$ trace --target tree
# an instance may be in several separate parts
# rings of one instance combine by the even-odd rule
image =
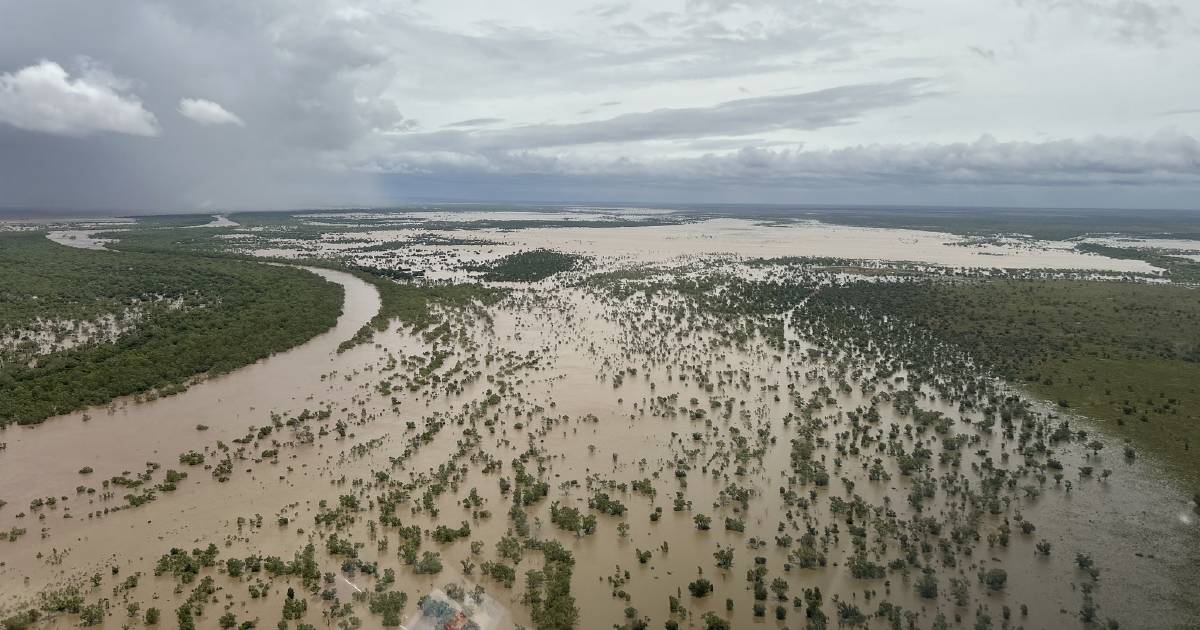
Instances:
[[[713,591],[713,586],[711,582],[704,578],[700,578],[688,584],[688,589],[692,596],[699,598],[705,597]]]
[[[734,560],[734,551],[732,547],[720,547],[719,545],[717,551],[713,554],[716,561],[717,567],[724,569],[730,569]]]
[[[81,621],[84,626],[90,626],[102,623],[105,615],[105,607],[103,603],[97,601],[97,603],[85,606],[80,610]]]
[[[436,574],[441,572],[443,567],[439,554],[434,552],[424,551],[421,558],[414,567],[415,574]]]
[[[980,580],[991,590],[996,591],[1003,590],[1006,585],[1007,579],[1007,573],[1004,569],[994,568],[985,571],[981,569],[980,574]]]
[[[789,587],[787,580],[781,577],[777,577],[772,580],[770,588],[778,600],[784,600],[787,598],[787,594]]]
[[[522,550],[520,542],[517,538],[505,535],[496,544],[496,550],[498,555],[503,559],[508,560],[515,565],[520,563],[522,556]]]
[[[970,600],[970,589],[967,580],[963,578],[951,578],[950,581],[952,599],[957,607],[964,607],[968,605]]]
[[[938,581],[935,573],[933,569],[928,567],[923,569],[921,577],[916,581],[916,588],[920,597],[927,599],[936,599],[938,592]]]

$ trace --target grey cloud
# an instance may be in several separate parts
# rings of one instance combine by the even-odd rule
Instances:
[[[160,138],[138,144],[97,136],[73,145],[43,140],[32,134],[0,130],[0,189],[5,190],[4,205],[112,206],[171,210],[215,204],[286,205],[353,182],[347,193],[370,192],[372,183],[356,174],[327,170],[323,154],[346,149],[368,135],[382,131],[411,130],[414,126],[382,92],[383,84],[368,80],[370,72],[392,72],[379,66],[387,58],[361,36],[361,27],[336,16],[337,3],[316,0],[304,4],[270,0],[251,4],[228,0],[208,2],[26,3],[6,6],[4,36],[0,40],[0,69],[25,67],[39,58],[70,59],[82,52],[134,79],[141,106],[148,112],[175,112],[183,99],[201,95],[253,124],[252,133],[212,134],[182,116],[162,116],[157,122]]]
[[[366,0],[349,4],[334,0],[265,0],[251,4],[234,0],[145,2],[133,0],[113,4],[48,2],[14,4],[5,10],[5,36],[0,39],[0,69],[25,67],[40,58],[69,59],[82,51],[141,81],[138,92],[148,112],[175,111],[181,98],[200,94],[254,124],[253,133],[209,135],[187,128],[191,122],[174,115],[161,120],[164,139],[132,156],[122,147],[124,159],[84,158],[91,152],[72,152],[54,142],[33,148],[34,139],[22,134],[6,134],[0,185],[13,193],[3,203],[52,194],[57,203],[91,203],[102,197],[80,187],[34,186],[33,163],[16,157],[58,151],[58,157],[46,156],[43,164],[107,175],[109,181],[154,181],[155,185],[127,186],[124,199],[115,189],[110,198],[137,205],[248,202],[268,199],[283,188],[278,179],[295,171],[304,182],[345,178],[343,154],[386,143],[381,136],[410,135],[419,125],[400,110],[406,102],[440,103],[482,98],[524,98],[542,93],[600,93],[617,84],[633,89],[681,81],[798,70],[806,53],[815,59],[850,42],[855,33],[816,26],[807,17],[777,16],[767,28],[742,25],[705,35],[703,19],[675,12],[659,21],[642,20],[649,33],[606,38],[600,25],[591,39],[571,33],[509,25],[482,26],[464,31],[448,29],[403,6]],[[628,19],[621,11],[600,18]]]
[[[602,4],[592,7],[591,14],[601,18],[612,18],[628,12],[631,8],[631,3],[627,2],[621,2],[606,5]]]
[[[568,124],[529,125],[499,130],[462,131],[443,131],[395,137],[393,147],[398,150],[432,150],[466,152],[504,151],[603,143],[617,143],[698,137],[713,135],[741,135],[780,130],[809,130],[849,124],[865,113],[879,109],[902,106],[934,94],[931,81],[921,78],[909,78],[886,83],[873,83],[843,86],[804,93],[747,98],[723,102],[711,107],[675,108],[625,114],[603,120]]]
[[[1109,36],[1128,43],[1163,45],[1170,36],[1181,30],[1195,31],[1195,25],[1188,25],[1185,19],[1186,15],[1179,5],[1169,0],[1013,0],[1019,5],[1038,11],[1066,14],[1103,31]]]
[[[831,63],[852,59],[862,40],[874,32],[870,24],[876,2],[853,0],[838,3],[806,0],[799,2],[775,1],[771,14],[757,20],[722,22],[723,11],[689,12],[660,12],[635,20],[622,13],[617,24],[604,21],[589,39],[574,33],[490,23],[472,34],[452,33],[407,20],[386,25],[396,55],[423,57],[426,63],[403,68],[429,97],[438,94],[439,86],[452,87],[455,97],[509,95],[513,89],[512,74],[519,72],[523,89],[576,91],[607,88],[615,83],[632,88],[671,81],[750,76],[810,68],[828,69]],[[457,81],[446,83],[445,76],[455,76]],[[428,56],[428,50],[440,51],[437,56]]]
[[[1200,185],[1200,143],[1192,136],[1175,132],[1162,132],[1148,138],[1096,137],[1083,140],[1058,140],[1043,142],[1003,142],[986,135],[971,143],[886,144],[862,145],[838,149],[805,149],[801,147],[774,150],[750,146],[740,150],[689,158],[619,159],[605,161],[587,158],[586,154],[547,155],[534,152],[511,152],[491,157],[412,153],[406,156],[408,160],[396,173],[459,173],[529,175],[534,173],[651,183],[713,186],[718,184],[787,187],[820,185],[869,186],[1129,186],[1151,187],[1166,184]]]
[[[970,46],[968,49],[977,56],[988,61],[995,61],[997,55],[994,49],[978,46]]]
[[[132,0],[89,2],[1,0],[0,74],[8,79],[46,59],[65,64],[83,54],[100,61],[128,81],[93,64],[71,69],[55,88],[60,98],[85,84],[108,92],[74,123],[35,121],[27,100],[0,96],[0,204],[98,205],[169,210],[207,205],[278,206],[378,199],[401,177],[416,187],[452,180],[479,193],[517,191],[522,181],[587,194],[634,184],[649,197],[656,185],[671,194],[722,186],[751,200],[762,191],[826,185],[939,186],[956,181],[975,186],[1122,185],[1159,181],[1163,189],[1194,180],[1187,141],[1086,140],[1039,143],[896,144],[928,132],[949,139],[976,137],[997,105],[985,88],[993,71],[1001,86],[1017,55],[1001,54],[994,64],[971,63],[972,81],[959,80],[964,47],[975,44],[1003,51],[1020,35],[949,25],[946,53],[919,39],[940,29],[938,3],[912,0],[698,0],[573,6],[542,19],[486,22],[451,14],[442,4],[383,0]],[[1111,41],[1156,43],[1156,69],[1190,61],[1187,37],[1195,12],[1165,0],[1011,0],[1045,23],[1081,23],[1106,35],[1085,52],[1109,61],[1128,52]],[[1030,57],[1027,95],[1013,96],[1013,126],[1073,134],[1087,122],[1057,120],[1078,103],[1043,108],[1035,100],[1053,74],[1038,75],[1039,58]],[[1131,111],[1122,134],[1159,124],[1158,111],[1192,108],[1196,91],[1178,82],[1147,99],[1155,110],[1139,114],[1128,99],[1118,105]],[[248,123],[216,134],[175,113],[183,98],[203,97]],[[837,148],[870,132],[891,143],[834,150],[788,149],[780,143],[803,136]],[[100,104],[117,106],[125,117],[100,115]],[[768,96],[738,99],[737,85]],[[938,83],[890,77],[937,75]],[[1081,118],[1093,123],[1099,118],[1082,108]],[[934,100],[942,84],[955,87]],[[153,140],[128,134],[157,132]]]
[[[444,125],[444,127],[451,128],[455,128],[478,127],[492,125],[504,122],[504,119],[500,118],[491,118],[486,117],[482,118],[476,118],[463,120],[454,122]]]
[[[864,145],[833,150],[764,150],[751,147],[729,155],[712,155],[692,160],[646,164],[648,169],[682,177],[735,178],[756,182],[834,180],[866,184],[874,182],[939,185],[967,184],[1052,186],[1094,184],[1119,185],[1152,185],[1166,183],[1200,183],[1200,143],[1193,136],[1172,132],[1164,132],[1145,139],[1110,137],[1095,137],[1083,140],[1058,140],[1043,142],[1002,142],[985,135],[973,143]]]
[[[895,3],[890,0],[845,0],[837,2],[830,2],[826,0],[686,0],[685,5],[687,13],[711,15],[739,11],[761,11],[765,10],[788,14],[804,16],[810,20],[834,21],[846,23],[859,21],[866,16],[894,9]]]

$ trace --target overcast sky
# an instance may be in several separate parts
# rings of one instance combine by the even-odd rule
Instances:
[[[474,200],[1200,207],[1200,2],[1189,0],[648,0],[635,2],[450,0],[163,0],[0,0],[0,206],[173,210],[391,203],[423,199]]]

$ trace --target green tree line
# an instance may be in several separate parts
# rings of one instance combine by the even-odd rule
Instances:
[[[18,357],[8,345],[0,354],[0,423],[36,423],[50,416],[105,403],[117,397],[155,390],[175,391],[193,376],[224,373],[301,343],[333,326],[341,312],[342,288],[303,270],[220,258],[75,249],[51,243],[42,232],[0,234],[0,330],[10,334],[39,329],[39,319],[92,320],[136,304],[183,304],[179,307],[158,306],[110,343],[86,343],[52,353],[29,356],[27,347]]]

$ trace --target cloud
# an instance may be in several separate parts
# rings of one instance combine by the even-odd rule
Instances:
[[[551,154],[523,151],[487,156],[438,152],[405,154],[405,159],[380,170],[408,174],[451,173],[525,176],[535,174],[634,182],[651,185],[736,186],[975,186],[1156,186],[1166,184],[1200,185],[1200,142],[1195,137],[1170,130],[1142,138],[1096,136],[1081,140],[1067,139],[1042,142],[1001,141],[987,134],[972,142],[873,144],[831,149],[806,149],[802,147],[766,149],[755,146],[697,157],[596,159],[585,153]]]
[[[566,199],[624,191],[663,200],[701,190],[748,203],[796,187],[847,186],[843,200],[903,188],[917,204],[930,191],[976,185],[981,204],[1006,200],[983,190],[1020,181],[1037,192],[1068,186],[1077,204],[1108,202],[1115,190],[1140,192],[1134,204],[1196,205],[1185,137],[1195,137],[1199,84],[1182,80],[1200,55],[1199,4],[1185,0],[999,0],[983,23],[971,3],[919,0],[563,0],[544,10],[467,0],[399,3],[389,0],[126,0],[114,3],[15,2],[6,7],[0,56],[0,149],[0,205],[101,205],[168,210],[210,201],[217,205],[250,207],[355,203],[367,196],[465,194],[484,199],[527,199],[522,186],[534,181]],[[236,126],[238,133],[215,133],[186,115],[184,97],[200,97],[212,104],[203,120]],[[124,81],[94,64],[66,64],[82,51],[121,72]],[[31,75],[42,73],[54,98],[32,99]],[[1154,140],[1152,133],[1167,121],[1193,136]],[[127,134],[160,135],[156,142],[133,141]],[[42,58],[62,62],[67,69],[30,63]],[[411,187],[391,187],[400,172]],[[453,179],[454,185],[439,189],[430,182]],[[987,131],[1004,140],[975,141]],[[100,116],[98,110],[124,112],[124,117]],[[42,111],[31,103],[56,103]]]
[[[449,128],[464,127],[476,127],[492,125],[504,122],[503,118],[484,117],[482,118],[475,118],[457,121],[445,125],[443,126]]]
[[[1065,14],[1074,22],[1088,24],[1115,39],[1126,43],[1164,45],[1167,39],[1179,30],[1186,28],[1186,14],[1176,3],[1168,0],[1014,0],[1018,5],[1045,12],[1055,12]]]
[[[541,124],[520,126],[496,130],[449,130],[395,136],[393,147],[400,150],[419,149],[468,152],[505,151],[603,143],[621,143],[692,138],[717,135],[734,136],[781,130],[812,130],[850,124],[859,117],[874,110],[902,106],[936,94],[931,81],[921,78],[910,78],[890,82],[849,85],[802,93],[748,98],[725,101],[709,107],[669,108],[623,114],[608,119],[568,124]]]
[[[1068,139],[1040,142],[1000,141],[988,134],[967,143],[877,144],[814,150],[792,149],[768,150],[749,147],[733,153],[676,161],[658,161],[640,165],[649,172],[671,177],[753,181],[762,183],[834,181],[861,185],[884,184],[925,185],[1002,185],[1067,186],[1095,184],[1147,186],[1169,183],[1200,183],[1200,142],[1190,135],[1167,131],[1145,138],[1095,136],[1082,140]]]
[[[153,137],[160,132],[155,115],[147,111],[137,97],[126,93],[128,83],[86,62],[81,76],[72,78],[62,66],[55,62],[44,60],[11,73],[0,74],[0,121],[25,130],[67,136],[86,136],[94,133],[105,132]]]
[[[969,51],[973,53],[980,58],[985,60],[995,62],[997,55],[994,49],[977,46],[968,46]]]
[[[231,113],[218,103],[204,99],[184,98],[180,100],[178,110],[180,114],[199,124],[208,126],[215,125],[231,124],[239,126],[245,126],[244,121],[235,114]]]

